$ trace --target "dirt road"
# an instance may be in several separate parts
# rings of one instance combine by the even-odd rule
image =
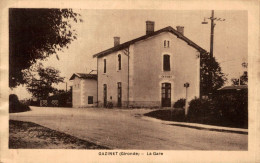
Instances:
[[[17,120],[30,121],[41,125],[79,138],[85,140],[114,149],[141,149],[150,150],[154,149],[169,150],[169,149],[176,150],[247,150],[248,135],[244,134],[230,133],[213,131],[201,130],[191,128],[168,125],[157,121],[153,121],[142,118],[142,114],[149,112],[149,109],[136,109],[130,110],[110,109],[90,108],[86,109],[66,108],[49,108],[31,107],[32,111],[21,113],[16,113],[10,114],[10,119]]]

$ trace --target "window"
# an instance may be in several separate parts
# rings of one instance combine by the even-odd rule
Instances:
[[[104,73],[106,73],[106,59],[104,59]]]
[[[169,48],[170,46],[170,41],[168,40],[164,40],[164,48]]]
[[[163,70],[166,71],[170,71],[170,55],[167,55],[167,54],[163,56]]]
[[[121,54],[119,54],[118,57],[118,70],[121,70]]]
[[[93,96],[88,96],[88,104],[93,104]]]

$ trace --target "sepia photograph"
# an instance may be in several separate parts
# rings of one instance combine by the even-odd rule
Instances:
[[[256,162],[260,159],[256,152],[260,149],[258,135],[260,130],[257,107],[260,101],[258,97],[260,76],[258,71],[260,61],[257,41],[259,37],[259,8],[254,8],[251,3],[230,2],[231,7],[227,7],[228,2],[221,2],[226,8],[216,3],[178,3],[171,1],[162,1],[118,2],[101,1],[102,3],[89,1],[78,3],[70,1],[44,2],[31,4],[14,0],[14,4],[6,2],[0,18],[4,25],[0,25],[1,37],[1,90],[1,98],[0,163],[12,162],[146,162]]]
[[[9,148],[58,149],[68,148],[85,149],[128,149],[161,150],[248,150],[248,93],[247,28],[248,24],[246,11],[224,11],[206,10],[196,11],[120,10],[46,9],[9,8],[9,61],[9,86],[13,91],[9,97]]]

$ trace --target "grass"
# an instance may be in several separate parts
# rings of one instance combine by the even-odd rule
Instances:
[[[212,115],[203,116],[199,117],[195,117],[193,116],[186,119],[185,118],[184,113],[184,109],[169,109],[165,110],[158,110],[149,112],[143,115],[163,120],[179,122],[186,122],[210,125],[220,126],[224,127],[241,128],[247,129],[249,125],[240,123],[241,122],[234,121],[230,118],[226,118],[218,119],[216,116]]]
[[[185,120],[184,113],[184,109],[181,109],[177,108],[175,109],[171,109],[161,110],[157,110],[149,112],[143,115],[147,116],[163,120],[171,121],[184,122]]]
[[[109,149],[109,148],[95,144],[94,143],[83,140],[70,135],[53,130],[31,122],[28,122],[11,120],[9,122],[9,148],[12,149],[20,149],[18,148],[25,149]]]

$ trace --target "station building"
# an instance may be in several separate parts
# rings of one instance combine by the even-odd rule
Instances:
[[[97,58],[97,94],[96,92],[98,106],[102,107],[106,106],[108,102],[112,102],[114,106],[121,107],[172,107],[173,103],[179,99],[186,97],[186,89],[184,86],[185,83],[189,83],[188,94],[187,101],[200,96],[200,56],[207,52],[184,35],[184,27],[178,25],[176,30],[170,26],[154,31],[155,23],[151,21],[146,21],[146,31],[145,35],[121,44],[120,41],[120,37],[114,37],[114,47],[93,55],[94,58]]]

